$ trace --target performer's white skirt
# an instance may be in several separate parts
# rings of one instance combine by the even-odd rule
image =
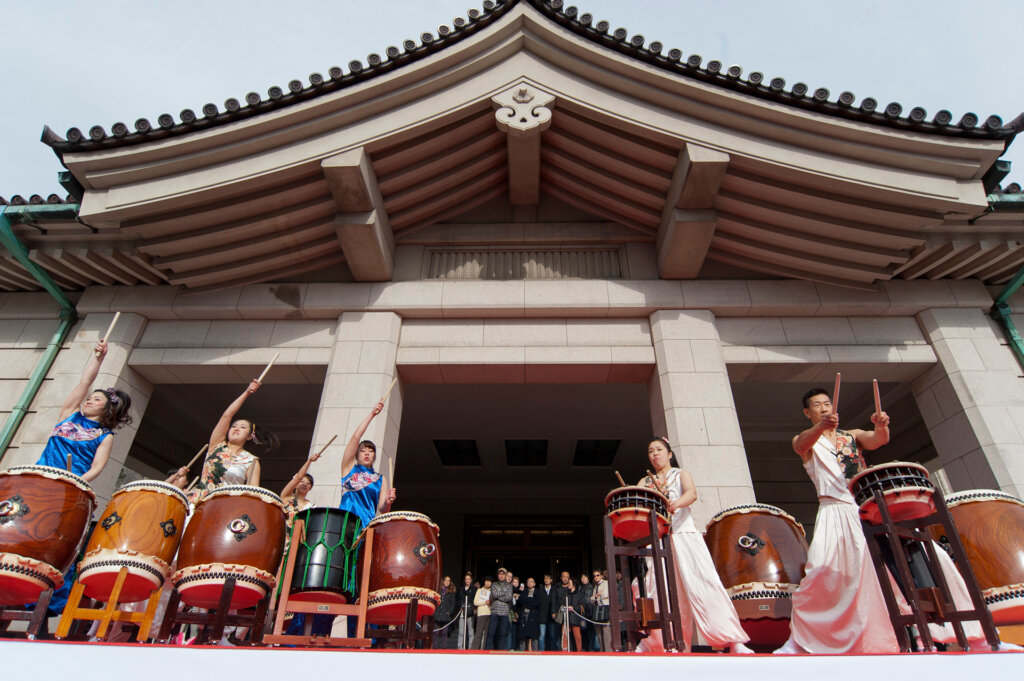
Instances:
[[[692,632],[696,629],[711,646],[726,647],[734,643],[748,641],[749,637],[742,628],[734,607],[720,580],[706,545],[701,535],[695,532],[675,532],[670,535],[674,561],[676,565],[676,586],[685,642],[688,651],[691,647]],[[664,650],[660,629],[656,629],[638,647],[638,651],[649,652],[659,652]],[[644,581],[647,594],[657,600],[652,567],[648,558],[648,571]]]
[[[785,647],[788,652],[807,652],[821,654],[868,653],[891,653],[899,651],[880,585],[868,550],[857,509],[852,503],[822,498],[817,515],[813,540],[809,548],[806,574],[793,596],[792,634]]]

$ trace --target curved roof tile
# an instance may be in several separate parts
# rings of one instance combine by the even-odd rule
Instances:
[[[586,39],[662,69],[756,97],[830,115],[885,126],[928,133],[973,138],[1010,140],[1024,128],[1024,113],[1006,125],[998,115],[989,115],[983,122],[975,113],[966,113],[955,123],[950,112],[942,109],[930,118],[922,107],[914,107],[904,116],[902,104],[893,102],[881,108],[876,99],[867,96],[857,106],[855,94],[845,91],[833,100],[828,89],[819,88],[811,92],[806,84],[798,82],[786,90],[786,81],[778,76],[767,81],[761,72],[751,72],[744,77],[742,66],[725,66],[715,59],[705,63],[700,55],[685,56],[678,48],[666,50],[660,41],[648,41],[641,35],[630,35],[624,27],[611,30],[610,24],[559,0],[523,0],[555,22]],[[465,17],[455,17],[451,26],[441,25],[435,34],[424,31],[418,40],[405,40],[401,47],[389,46],[383,55],[370,54],[365,62],[350,60],[347,71],[332,66],[326,78],[317,72],[310,75],[306,86],[299,80],[291,80],[286,88],[270,86],[266,98],[252,91],[241,101],[232,97],[224,102],[224,110],[209,102],[199,113],[187,108],[180,112],[177,121],[169,113],[160,115],[155,126],[143,117],[135,121],[133,131],[123,122],[114,123],[109,134],[101,125],[92,126],[87,132],[71,127],[63,138],[46,125],[41,140],[59,154],[133,145],[196,131],[272,111],[359,83],[416,61],[467,38],[502,17],[521,0],[485,0],[482,10],[470,9]]]
[[[44,197],[37,194],[33,194],[27,199],[20,195],[12,195],[9,200],[0,195],[0,206],[5,205],[17,206],[28,205],[52,205],[77,204],[79,201],[70,195],[62,197],[54,193]]]

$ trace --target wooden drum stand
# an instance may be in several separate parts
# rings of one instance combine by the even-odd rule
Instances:
[[[58,624],[56,635],[58,639],[68,638],[73,623],[79,620],[96,621],[100,624],[95,637],[100,640],[105,640],[109,634],[111,621],[140,625],[135,641],[146,641],[149,637],[152,623],[159,601],[162,589],[154,589],[147,601],[145,610],[141,612],[122,610],[117,608],[123,585],[128,574],[128,567],[121,567],[105,607],[101,608],[81,607],[85,585],[76,579]]]
[[[297,551],[289,550],[283,573],[283,584],[277,604],[272,633],[262,638],[264,642],[274,645],[370,648],[371,639],[366,637],[366,600],[373,547],[374,528],[370,527],[366,531],[363,554],[361,558],[361,573],[359,593],[364,595],[354,604],[339,604],[335,602],[290,601],[290,587],[293,577]],[[285,616],[287,612],[314,615],[341,615],[357,617],[356,637],[351,638],[311,635],[312,617],[307,618],[305,630],[302,635],[288,635],[283,633]],[[296,517],[292,535],[293,546],[305,540],[305,520],[301,517]]]
[[[977,619],[990,646],[998,648],[999,640],[991,614],[986,606],[949,512],[940,491],[935,489],[932,498],[935,508],[934,513],[921,518],[894,522],[883,492],[875,488],[873,495],[881,516],[881,524],[862,523],[868,545],[900,647],[903,652],[910,651],[911,643],[905,627],[915,624],[922,643],[929,650],[934,649],[934,643],[927,625],[949,623],[954,630],[959,646],[965,650],[970,648],[961,623]],[[966,610],[958,610],[952,599],[949,588],[936,557],[932,537],[927,528],[940,525],[948,539],[953,556],[966,585],[974,608]],[[915,586],[908,562],[908,550],[904,540],[918,544],[927,558],[926,563],[937,587],[919,588]],[[884,541],[891,550],[899,577],[911,609],[911,614],[905,615],[900,612],[886,564],[879,547]]]
[[[609,588],[611,641],[613,650],[621,653],[620,624],[625,626],[629,650],[635,650],[640,638],[639,634],[642,629],[661,628],[665,648],[683,651],[685,646],[677,597],[674,560],[669,534],[660,537],[654,512],[649,514],[649,535],[632,542],[623,542],[617,545],[612,528],[612,520],[607,515],[604,519],[604,529],[607,565],[611,569],[618,568],[622,575],[622,583],[625,603],[619,603],[617,588],[610,582]],[[644,579],[638,575],[641,598],[634,600],[632,589],[633,576],[630,567],[630,558],[639,558],[652,557],[654,582],[660,611],[655,611],[653,599],[645,591]]]

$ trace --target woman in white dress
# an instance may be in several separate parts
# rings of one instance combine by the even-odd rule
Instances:
[[[674,466],[675,460],[668,439],[656,438],[649,443],[648,455],[656,480],[645,477],[638,485],[657,488],[669,499],[668,510],[671,516],[671,544],[676,572],[677,607],[681,615],[684,639],[688,650],[692,649],[691,640],[694,629],[713,647],[728,648],[734,653],[753,653],[744,643],[750,639],[740,625],[734,606],[721,582],[706,545],[691,516],[690,506],[697,501],[697,492],[691,474]],[[638,645],[638,652],[654,652],[664,650],[660,630],[652,630],[650,636]],[[647,594],[656,595],[652,569],[648,569],[645,583]]]

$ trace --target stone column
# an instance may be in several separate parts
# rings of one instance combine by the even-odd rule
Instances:
[[[59,353],[19,430],[17,438],[18,450],[5,465],[34,464],[42,452],[54,425],[58,422],[61,408],[70,391],[75,387],[94,347],[111,322],[113,315],[109,313],[88,314]],[[94,385],[95,388],[114,387],[129,394],[132,404],[129,412],[133,419],[131,423],[117,430],[109,461],[100,476],[91,483],[97,495],[97,503],[101,510],[115,489],[117,480],[153,391],[153,385],[128,366],[128,358],[145,330],[147,318],[133,313],[123,313],[108,340],[109,348]]]
[[[717,511],[733,506],[755,502],[755,497],[730,384],[713,312],[703,310],[665,310],[655,312],[649,317],[656,361],[656,374],[649,382],[654,435],[667,434],[682,467],[691,472],[698,489],[698,501],[693,507],[694,520],[700,530]],[[657,432],[663,423],[667,433]]]
[[[340,479],[341,458],[347,443],[357,425],[366,417],[397,375],[396,358],[402,319],[394,312],[344,312],[339,319],[335,346],[328,366],[313,438],[314,451],[322,447],[336,434],[337,438],[316,465],[318,479],[309,497],[317,504],[337,506],[341,498]],[[389,462],[394,461],[398,442],[402,408],[402,387],[400,383],[393,390],[385,403],[384,411],[373,420],[364,437],[377,445],[376,471],[389,475]],[[401,484],[400,471],[395,472]],[[402,506],[399,498],[396,508]]]
[[[1021,370],[1009,348],[1003,344],[998,331],[980,309],[930,309],[917,316],[940,362],[915,380],[912,387],[917,403],[938,455],[932,467],[942,469],[953,490],[984,488],[999,489],[1024,498],[1024,388],[1019,377]]]

